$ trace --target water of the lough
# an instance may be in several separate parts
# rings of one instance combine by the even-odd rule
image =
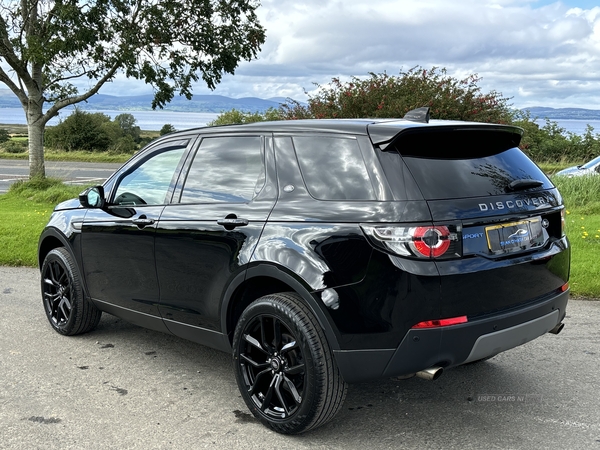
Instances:
[[[89,110],[93,113],[99,112],[111,117],[113,119],[120,114],[127,113],[133,115],[137,122],[136,124],[143,130],[159,130],[166,124],[171,124],[175,129],[180,130],[205,126],[209,122],[217,118],[219,113],[197,112],[180,112],[160,110],[156,111],[126,111],[104,110]],[[566,131],[578,134],[584,134],[589,123],[594,129],[594,134],[600,134],[600,120],[589,120],[557,119],[553,121]],[[25,116],[23,110],[19,108],[0,108],[0,124],[26,124]],[[58,116],[49,121],[48,125],[56,125],[70,114],[73,110],[63,110]],[[545,121],[541,120],[535,121],[541,126],[545,126]]]

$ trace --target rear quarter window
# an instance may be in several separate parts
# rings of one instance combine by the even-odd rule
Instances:
[[[314,198],[322,200],[374,200],[376,196],[357,139],[346,137],[302,136],[293,137],[293,142],[301,172],[309,192]]]

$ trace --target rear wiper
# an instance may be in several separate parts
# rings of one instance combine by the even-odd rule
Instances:
[[[545,184],[541,181],[532,179],[517,179],[508,184],[506,188],[507,191],[513,191],[524,190],[539,187]]]

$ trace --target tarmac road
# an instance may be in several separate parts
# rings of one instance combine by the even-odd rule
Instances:
[[[563,332],[559,336],[547,335],[482,363],[450,369],[435,383],[415,378],[402,381],[389,379],[350,386],[343,410],[330,424],[301,436],[281,436],[260,425],[249,413],[238,393],[229,355],[161,333],[145,330],[105,314],[96,331],[77,337],[61,337],[48,326],[39,295],[39,274],[36,269],[0,267],[0,449],[184,449],[210,448],[233,449],[498,449],[600,449],[600,377],[597,366],[600,360],[600,302],[571,300]]]
[[[122,164],[108,163],[92,163],[45,161],[46,175],[52,177],[59,178],[73,184],[83,184],[87,185],[100,184],[114,172]],[[5,193],[13,182],[22,179],[27,179],[29,176],[29,162],[24,160],[20,160],[0,159],[0,194]]]

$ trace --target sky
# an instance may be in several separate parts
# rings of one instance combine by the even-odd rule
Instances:
[[[266,28],[267,38],[257,59],[250,62],[242,62],[233,76],[225,75],[220,85],[213,92],[200,82],[194,88],[194,94],[215,94],[233,97],[289,97],[303,102],[316,88],[315,84],[326,85],[334,76],[348,81],[352,76],[365,77],[371,72],[397,75],[416,66],[446,68],[449,75],[459,79],[475,73],[482,77],[480,84],[484,92],[496,91],[511,99],[509,103],[518,108],[537,106],[600,109],[600,1],[586,0],[263,0],[257,11],[262,25]],[[101,95],[131,95],[151,93],[151,88],[138,80],[126,79],[121,75],[100,90]]]

